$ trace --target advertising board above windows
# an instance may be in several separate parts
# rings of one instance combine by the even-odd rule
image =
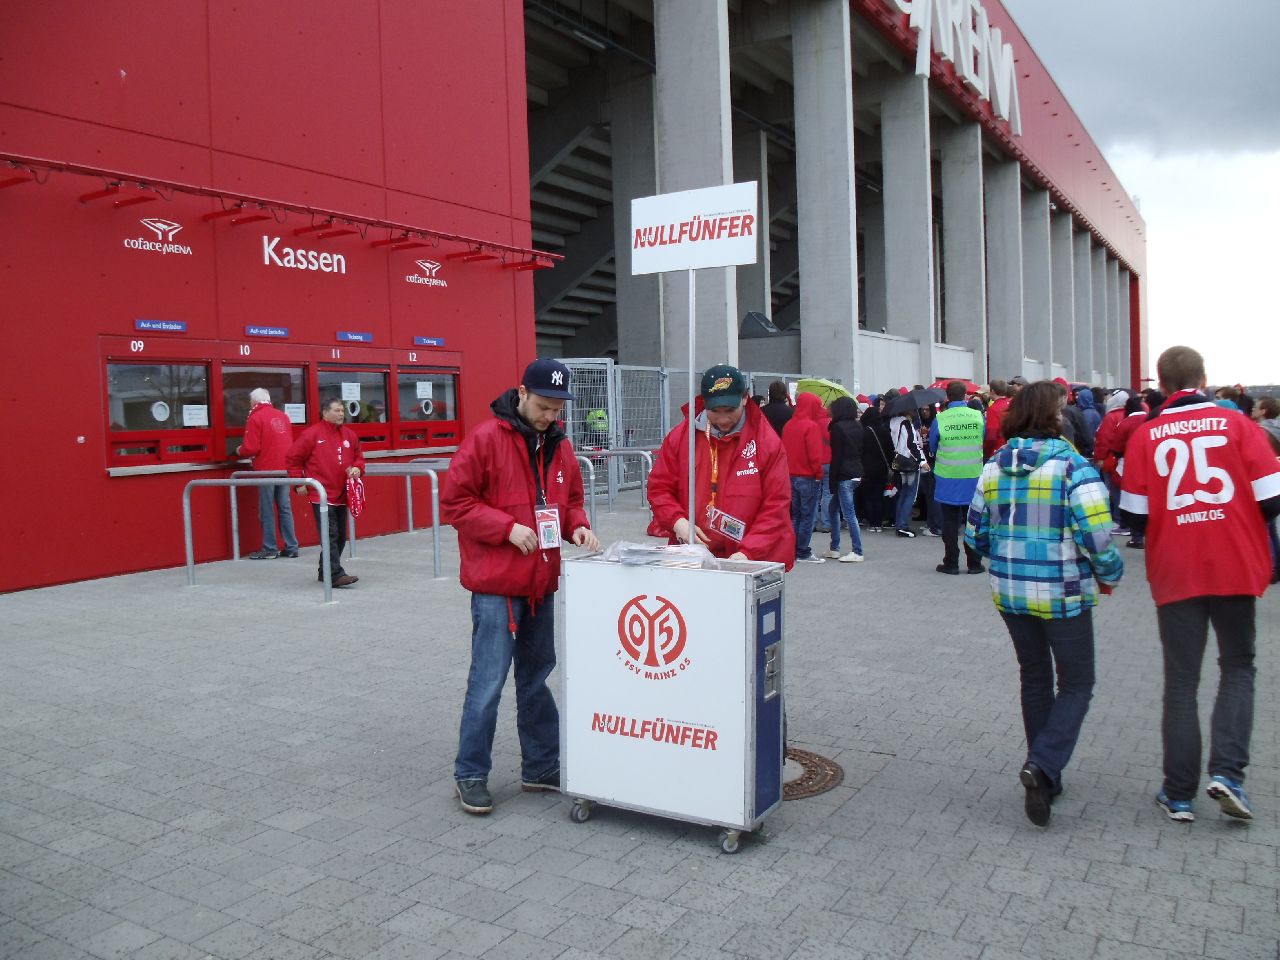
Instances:
[[[1000,29],[990,26],[988,15],[980,0],[884,0],[890,7],[910,17],[909,26],[917,34],[916,75],[929,77],[932,52],[951,64],[966,86],[981,100],[989,101],[997,117],[1008,122],[1012,133],[1020,137],[1022,130],[1013,44],[1004,42]]]

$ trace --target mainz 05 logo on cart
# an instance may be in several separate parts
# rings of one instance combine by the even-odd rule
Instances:
[[[183,228],[181,224],[160,218],[145,218],[140,221],[156,238],[152,239],[142,236],[124,239],[123,244],[126,248],[165,255],[169,254],[192,255],[192,250],[190,246],[174,242],[174,238]]]
[[[671,679],[690,665],[690,658],[682,656],[687,642],[687,627],[683,616],[673,602],[659,595],[652,597],[641,594],[626,602],[621,609],[618,619],[618,633],[620,645],[616,655],[629,672],[643,679],[664,680]]]

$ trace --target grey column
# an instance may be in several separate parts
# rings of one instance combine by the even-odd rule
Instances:
[[[857,253],[850,9],[847,0],[817,0],[791,6],[796,144],[796,170],[801,332],[801,370],[831,377],[854,386],[863,374],[858,365]]]
[[[1092,250],[1091,263],[1093,339],[1093,370],[1096,374],[1089,382],[1098,382],[1099,377],[1104,380],[1106,373],[1110,368],[1106,278],[1106,266],[1107,252],[1105,247],[1095,245]]]
[[[631,276],[630,200],[657,194],[657,164],[654,119],[654,76],[641,66],[614,62],[609,79],[612,161],[613,224],[616,277],[616,312],[619,361],[626,364],[659,365],[662,361],[661,310],[660,283],[657,275]]]
[[[1020,167],[1016,161],[992,161],[986,166],[985,179],[989,367],[992,376],[1007,380],[1022,373],[1025,352],[1022,316],[1022,228]]]
[[[1051,370],[1053,314],[1052,307],[1049,196],[1046,190],[1034,190],[1024,194],[1022,200],[1023,310],[1024,348],[1026,354],[1044,364],[1046,379],[1053,379]]]
[[[1132,371],[1130,328],[1131,308],[1131,274],[1127,268],[1121,267],[1119,271],[1119,292],[1121,329],[1120,346],[1120,368],[1118,386],[1136,386],[1136,379]]]
[[[1109,363],[1108,371],[1113,378],[1107,385],[1115,385],[1120,383],[1123,370],[1121,347],[1121,332],[1122,322],[1120,314],[1119,275],[1119,263],[1115,258],[1108,258],[1107,265],[1108,347]]]
[[[982,151],[982,133],[978,123],[966,123],[958,126],[945,125],[938,132],[941,161],[941,192],[943,235],[945,341],[969,349],[974,355],[974,382],[987,383],[986,294]]]
[[[887,330],[888,318],[886,301],[885,268],[884,208],[880,191],[863,190],[859,208],[863,239],[862,261],[861,266],[865,278],[864,293],[866,300],[867,329],[873,332],[883,332]]]
[[[771,219],[768,182],[769,167],[766,135],[758,129],[750,128],[735,134],[733,142],[734,178],[736,182],[756,181],[758,185],[757,196],[757,263],[736,267],[736,293],[739,315],[754,310],[771,317],[769,224]]]
[[[1074,380],[1091,381],[1094,364],[1092,309],[1093,305],[1092,284],[1092,236],[1086,229],[1080,229],[1075,233],[1074,246],[1074,256],[1075,354]]]
[[[882,145],[886,299],[889,333],[919,340],[917,376],[922,383],[930,382],[932,371],[934,285],[930,145],[927,78],[911,75],[886,76],[883,92],[881,126]]]
[[[663,194],[732,183],[732,165],[727,0],[688,3],[684,0],[654,0],[657,117],[658,190]],[[737,360],[738,317],[734,268],[710,268],[697,271],[695,369]],[[663,364],[681,369],[687,365],[688,313],[688,280],[685,272],[663,274],[662,299],[665,328]]]
[[[1052,361],[1064,365],[1069,379],[1073,375],[1075,367],[1072,224],[1070,214],[1057,212],[1051,213],[1050,232],[1052,319]]]

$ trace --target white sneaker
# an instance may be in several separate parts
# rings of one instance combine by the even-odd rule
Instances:
[[[825,558],[812,554],[810,556],[797,558],[797,562],[820,563],[825,562]]]
[[[845,555],[838,557],[839,562],[850,563],[862,562],[865,557],[861,554],[852,551]]]
[[[839,560],[842,556],[838,550],[830,549],[825,553],[825,557]]]

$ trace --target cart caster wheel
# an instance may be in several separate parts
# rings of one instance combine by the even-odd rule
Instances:
[[[720,846],[722,850],[725,854],[736,854],[740,848],[740,831],[734,830],[726,830],[721,832],[719,836]]]
[[[572,822],[581,824],[587,821],[591,815],[591,805],[590,801],[584,800],[575,800],[573,805],[570,810],[570,818]]]

